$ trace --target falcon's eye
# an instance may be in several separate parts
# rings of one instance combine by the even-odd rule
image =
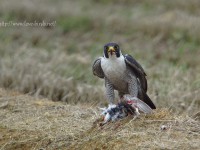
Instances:
[[[116,50],[120,49],[119,48],[119,46],[115,45],[114,48]]]
[[[108,46],[103,47],[106,49],[104,50],[108,50]]]

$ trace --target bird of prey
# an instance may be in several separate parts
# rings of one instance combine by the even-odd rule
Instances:
[[[114,90],[117,90],[120,98],[123,98],[123,95],[128,94],[129,94],[133,97],[139,98],[139,99],[143,101],[152,109],[156,109],[156,107],[147,94],[147,86],[146,73],[145,73],[143,68],[142,67],[132,56],[127,54],[123,55],[119,46],[117,43],[107,43],[104,47],[103,53],[103,57],[99,57],[99,58],[95,60],[92,68],[93,72],[93,74],[105,80],[106,94],[106,96],[109,102],[109,104],[113,104],[114,102],[115,97]]]

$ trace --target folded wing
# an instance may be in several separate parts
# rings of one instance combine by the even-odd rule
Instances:
[[[125,56],[124,54],[126,64],[134,73],[138,79],[141,86],[141,90],[139,91],[138,98],[139,98],[144,101],[147,105],[151,107],[151,109],[156,109],[156,107],[152,101],[149,97],[146,92],[147,92],[148,84],[147,86],[146,72],[145,74],[144,70],[140,64],[130,55],[126,54]]]
[[[97,59],[96,59],[93,64],[92,70],[94,75],[98,76],[100,78],[104,78],[104,73],[101,67],[101,57]]]
[[[147,91],[147,86],[146,73],[145,73],[143,68],[142,67],[131,55],[126,54],[124,55],[126,64],[128,65],[135,74],[137,78],[138,78],[141,85],[141,87],[146,93]]]

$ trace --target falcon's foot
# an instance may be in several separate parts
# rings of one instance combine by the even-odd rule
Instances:
[[[135,108],[139,108],[137,109],[142,112],[147,114],[152,113],[152,109],[144,102],[138,98],[136,97],[131,97],[133,96],[126,94],[128,95],[124,95],[123,98],[124,102],[125,101],[130,105]]]

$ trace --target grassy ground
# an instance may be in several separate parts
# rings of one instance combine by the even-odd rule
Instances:
[[[154,112],[154,114],[146,116],[142,115],[134,121],[131,116],[114,123],[108,123],[102,127],[99,125],[101,121],[98,110],[92,106],[84,105],[77,105],[75,106],[63,104],[62,102],[53,102],[46,99],[42,99],[36,98],[16,92],[0,89],[0,141],[1,149],[50,149],[120,149],[124,148],[129,149],[183,149],[199,149],[200,139],[198,138],[200,134],[200,129],[199,125],[200,117],[199,113],[193,116],[173,114],[168,108],[160,108]],[[166,126],[163,131],[162,126]]]
[[[70,147],[76,149],[93,145],[100,148],[119,148],[125,144],[139,148],[167,148],[171,149],[178,148],[197,148],[199,142],[196,137],[199,133],[198,121],[192,117],[199,111],[200,103],[200,63],[199,59],[200,53],[200,13],[198,0],[183,0],[169,1],[147,0],[141,1],[133,0],[120,1],[90,0],[83,2],[68,0],[50,1],[28,0],[1,0],[0,5],[0,23],[5,22],[20,23],[47,22],[53,25],[44,27],[23,26],[19,27],[15,26],[6,27],[0,26],[0,86],[7,90],[12,90],[35,96],[31,97],[17,93],[17,97],[11,92],[1,91],[4,95],[1,99],[1,129],[4,138],[0,137],[0,141],[5,149],[30,145],[31,149],[43,147],[54,149],[59,146],[59,139],[61,140],[60,147]],[[110,124],[100,130],[93,123],[98,117],[96,107],[105,104],[103,81],[93,76],[91,70],[91,66],[95,58],[101,56],[103,45],[111,40],[119,43],[124,53],[129,53],[139,61],[146,71],[149,85],[148,93],[158,108],[153,116],[144,116],[137,120],[130,122],[130,118],[118,123],[124,125],[114,132],[116,124]],[[160,124],[168,124],[170,129],[165,132],[160,131]],[[72,116],[81,113],[86,114],[87,122],[79,116]],[[50,113],[50,122],[54,121],[50,127],[45,113]],[[70,126],[66,122],[74,119],[75,127]],[[26,136],[21,139],[17,136],[22,133]],[[53,119],[60,117],[63,119],[57,122]],[[63,101],[59,102],[47,101],[44,97],[54,101]],[[28,125],[23,118],[30,119]],[[15,107],[21,111],[15,113]],[[49,138],[51,144],[47,147]],[[103,141],[96,141],[100,137]],[[86,127],[81,129],[83,123]],[[60,131],[62,126],[64,132]],[[55,107],[52,111],[50,107]]]

